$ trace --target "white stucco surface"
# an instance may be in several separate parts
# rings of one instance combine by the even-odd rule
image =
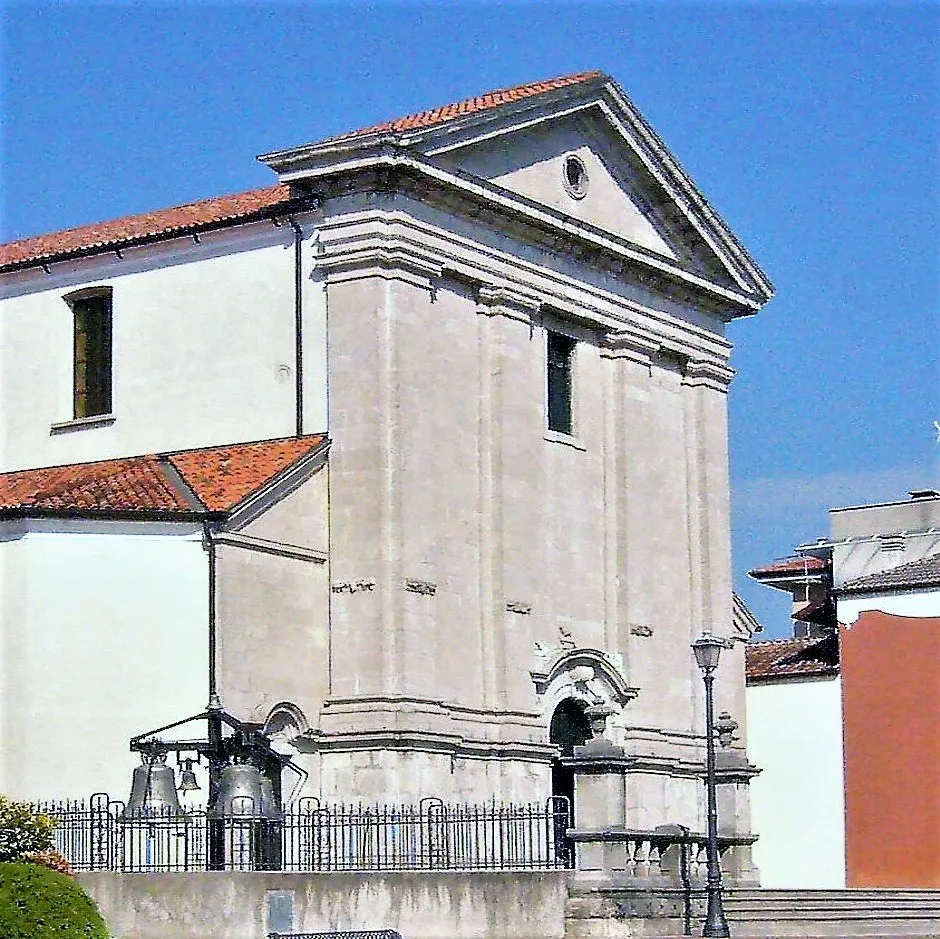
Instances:
[[[112,254],[54,264],[49,275],[35,269],[9,278],[2,291],[2,368],[0,372],[0,471],[291,435],[295,429],[296,368],[293,233],[288,226],[276,228],[269,222],[202,236],[199,246],[187,239],[126,250],[120,260]],[[73,315],[65,297],[75,289],[93,286],[112,288],[113,353],[113,422],[103,426],[51,429],[72,419]],[[325,306],[322,287],[310,280],[310,226],[305,229],[303,281],[303,326],[305,430],[316,432],[326,429]]]
[[[747,688],[748,749],[750,760],[764,771],[750,783],[753,830],[760,838],[753,848],[763,887],[834,889],[845,887],[844,834],[844,777],[842,751],[841,679],[828,678],[751,686]]]
[[[106,790],[113,798],[127,799],[132,769],[140,760],[127,749],[130,737],[203,710],[207,697],[207,561],[197,533],[177,525],[177,534],[130,534],[106,533],[35,531],[13,537],[8,522],[0,534],[0,792],[18,799],[75,798]]]
[[[839,598],[837,608],[837,617],[839,622],[848,625],[853,624],[864,611],[875,610],[894,615],[910,617],[931,617],[940,615],[940,590],[935,589],[904,593],[857,596]]]

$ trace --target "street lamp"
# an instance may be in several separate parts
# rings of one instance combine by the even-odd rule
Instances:
[[[702,673],[705,687],[706,747],[707,830],[708,841],[707,862],[707,912],[702,935],[706,937],[729,937],[730,933],[722,905],[722,892],[717,833],[717,820],[713,696],[714,673],[725,644],[723,640],[706,632],[691,644],[696,661]]]

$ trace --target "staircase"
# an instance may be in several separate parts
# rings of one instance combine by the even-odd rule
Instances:
[[[840,937],[917,937],[924,939],[940,938],[940,890],[800,890],[738,889],[726,891],[724,907],[732,936],[741,939],[756,937]]]
[[[724,894],[724,908],[732,939],[781,939],[788,936],[809,939],[836,939],[904,937],[911,939],[940,939],[940,890],[805,890],[727,889]],[[704,892],[696,889],[692,897],[690,930],[684,930],[682,891],[602,888],[570,892],[566,912],[566,939],[628,939],[652,937],[663,939],[684,939],[687,935],[701,936]]]

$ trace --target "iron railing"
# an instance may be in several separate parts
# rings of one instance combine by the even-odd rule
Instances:
[[[298,933],[269,933],[267,939],[402,939],[401,933],[391,929],[381,930],[348,930],[337,932]]]
[[[209,841],[224,842],[223,860],[213,862],[212,869],[311,872],[390,870],[485,870],[565,868],[573,864],[573,852],[565,832],[572,826],[569,800],[555,796],[543,804],[448,804],[437,798],[426,798],[416,805],[325,805],[315,798],[301,799],[274,819],[253,815],[250,805],[245,813],[214,819],[204,808],[127,815],[124,804],[98,792],[88,800],[36,803],[33,809],[56,819],[55,846],[77,871],[167,872],[209,870]]]

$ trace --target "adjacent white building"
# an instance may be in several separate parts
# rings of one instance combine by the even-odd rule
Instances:
[[[830,510],[830,537],[800,546],[802,554],[755,569],[750,576],[793,595],[794,639],[752,643],[747,650],[747,704],[751,757],[763,770],[751,786],[754,828],[762,835],[754,850],[764,886],[798,888],[869,887],[935,887],[940,885],[940,855],[933,820],[940,817],[940,804],[934,783],[940,755],[935,729],[940,718],[940,492],[918,489],[908,500]]]

